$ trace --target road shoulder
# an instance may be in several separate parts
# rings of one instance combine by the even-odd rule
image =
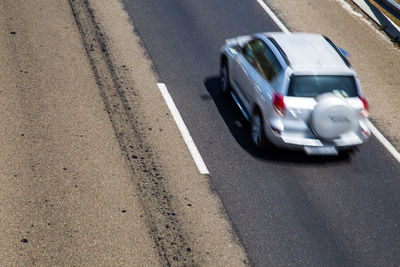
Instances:
[[[148,228],[143,217],[144,212],[136,196],[136,186],[131,180],[132,173],[123,158],[97,86],[69,5],[67,1],[40,0],[36,1],[8,0],[0,2],[0,150],[0,266],[7,266],[101,265],[154,266],[160,264],[159,257],[148,234]]]

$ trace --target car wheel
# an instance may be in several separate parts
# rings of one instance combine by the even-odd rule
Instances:
[[[229,76],[229,72],[226,61],[224,61],[221,63],[220,76],[220,89],[222,93],[224,96],[228,96],[230,94],[231,86],[230,88]]]
[[[264,133],[264,128],[262,118],[259,112],[256,112],[253,116],[251,123],[251,139],[253,144],[257,149],[258,150],[265,150],[269,145],[269,143]]]

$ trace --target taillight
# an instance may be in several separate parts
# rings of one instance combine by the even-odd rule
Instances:
[[[273,99],[273,106],[275,110],[278,114],[279,115],[283,117],[285,116],[285,109],[284,96],[276,92],[274,92]]]
[[[361,133],[362,133],[364,137],[368,138],[370,135],[370,131],[367,130],[361,127]]]
[[[364,97],[360,96],[359,97],[359,98],[362,102],[364,107],[362,111],[360,113],[361,116],[365,118],[367,118],[369,116],[368,109],[369,111],[369,106],[367,101]]]

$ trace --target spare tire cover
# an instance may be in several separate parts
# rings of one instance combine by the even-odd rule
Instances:
[[[345,98],[336,95],[332,93],[329,93],[318,96],[316,99],[318,102],[313,111],[311,121],[311,126],[314,133],[321,138],[326,139],[333,139],[338,138],[342,134],[351,130],[354,129],[357,123],[357,118],[355,113],[353,109],[347,102]]]

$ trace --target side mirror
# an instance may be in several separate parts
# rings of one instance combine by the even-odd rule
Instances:
[[[339,47],[339,51],[343,54],[344,57],[348,59],[350,56],[350,55],[347,51],[342,48]]]

